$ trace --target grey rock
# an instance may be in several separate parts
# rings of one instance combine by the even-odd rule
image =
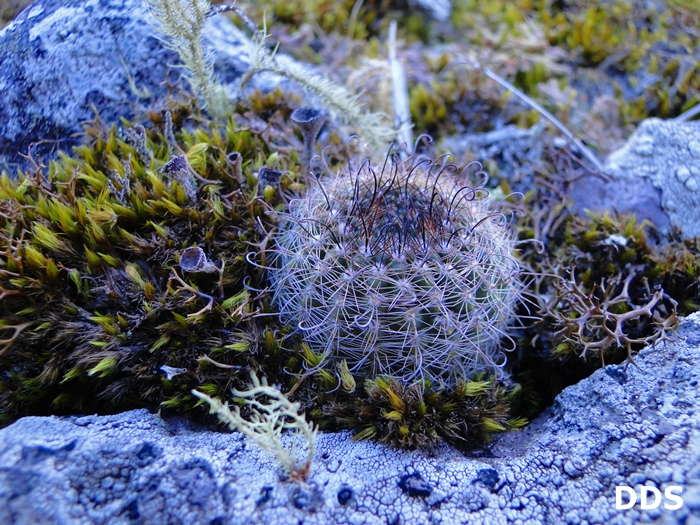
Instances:
[[[573,184],[569,196],[572,202],[573,211],[580,213],[587,209],[595,212],[606,211],[615,211],[627,213],[634,213],[639,221],[650,220],[660,234],[665,235],[671,231],[671,224],[670,217],[663,208],[661,192],[650,180],[643,178],[634,179],[630,178],[617,179],[613,178],[607,180],[593,176],[588,176],[580,179]]]
[[[39,0],[26,9],[10,24],[0,31],[0,170],[5,169],[13,173],[27,162],[20,156],[30,150],[45,159],[58,149],[68,149],[79,142],[83,123],[96,117],[92,105],[107,124],[119,123],[120,116],[131,120],[143,108],[156,107],[169,91],[165,80],[176,81],[179,77],[178,69],[171,69],[172,65],[180,63],[176,53],[166,48],[149,22],[150,18],[142,0]],[[223,82],[231,88],[248,65],[249,42],[241,32],[222,15],[212,17],[205,31],[205,44],[213,59],[215,70]],[[129,74],[132,78],[141,96],[130,86]]]
[[[684,238],[692,238],[700,235],[700,122],[678,122],[653,118],[643,121],[621,149],[609,155],[605,163],[605,172],[613,179],[608,182],[593,178],[585,178],[573,188],[571,195],[577,209],[589,208],[594,210],[609,209],[636,213],[640,219],[649,218],[662,233],[668,233],[672,227],[678,228]]]
[[[447,21],[450,16],[452,7],[450,0],[409,0],[409,5],[425,11],[430,17],[437,21]]]
[[[281,480],[278,469],[269,456],[239,434],[204,431],[179,420],[165,421],[143,409],[112,416],[60,417],[27,417],[0,431],[0,522],[10,524],[128,524],[132,523],[243,524],[419,524],[592,523],[624,525],[634,523],[698,523],[700,515],[700,313],[686,318],[674,341],[643,350],[636,358],[637,366],[610,366],[562,392],[552,408],[522,431],[501,435],[488,450],[467,456],[445,445],[432,453],[399,451],[374,442],[354,442],[348,433],[321,433],[308,485]],[[638,504],[629,510],[615,510],[615,485],[667,487],[681,485],[685,504],[679,509],[642,510]]]
[[[478,133],[461,134],[445,138],[441,141],[440,148],[460,159],[469,153],[471,157],[483,164],[487,161],[492,160],[498,165],[499,177],[507,178],[513,190],[525,193],[532,187],[537,169],[540,165],[544,152],[546,140],[544,136],[544,123],[539,123],[528,129],[519,128],[513,125],[503,126],[493,131]]]

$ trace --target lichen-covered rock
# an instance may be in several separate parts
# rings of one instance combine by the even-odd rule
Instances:
[[[452,9],[450,0],[409,0],[409,5],[425,11],[431,18],[437,21],[445,21],[449,19]]]
[[[624,147],[610,155],[606,163],[607,171],[616,178],[639,178],[651,181],[654,186],[661,191],[661,202],[664,210],[669,216],[672,225],[678,227],[685,237],[700,236],[700,122],[678,122],[655,119],[647,119],[637,128]]]
[[[281,480],[272,458],[239,435],[197,430],[182,422],[162,420],[144,410],[103,417],[25,418],[0,431],[0,522],[11,524],[64,523],[78,524],[179,523],[353,524],[420,523],[600,523],[626,525],[632,523],[697,523],[700,518],[700,324],[700,313],[687,318],[674,341],[644,350],[635,358],[638,366],[609,366],[561,393],[554,406],[522,432],[503,435],[487,450],[466,456],[446,446],[433,453],[403,452],[372,442],[352,442],[347,433],[321,434],[308,486]],[[684,505],[676,511],[663,508],[615,510],[616,485],[649,485],[663,490],[672,485],[682,486]]]
[[[606,160],[605,172],[613,178],[608,182],[590,178],[584,180],[574,188],[572,195],[577,208],[612,209],[637,213],[639,218],[648,218],[664,233],[669,231],[671,227],[677,227],[684,238],[692,238],[700,235],[700,122],[681,122],[651,118],[642,122],[623,147],[611,154]]]
[[[473,158],[485,166],[495,162],[499,178],[506,178],[514,191],[518,191],[524,194],[532,188],[537,167],[542,165],[545,149],[550,139],[544,134],[545,124],[539,123],[528,129],[519,128],[514,125],[508,125],[488,132],[463,134],[448,137],[442,140],[441,146],[444,150],[449,151],[458,158]]]
[[[83,122],[94,119],[96,110],[106,124],[120,123],[120,116],[131,120],[140,108],[156,107],[169,90],[166,80],[177,81],[179,74],[170,67],[179,62],[177,54],[166,48],[153,28],[143,0],[39,0],[24,11],[10,24],[0,31],[0,170],[7,169],[11,172],[26,164],[21,156],[32,146],[31,151],[45,158],[58,149],[68,149],[79,142]],[[210,21],[205,35],[207,50],[212,53],[215,70],[224,84],[230,85],[247,69],[249,42],[235,26],[222,16],[214,16]]]

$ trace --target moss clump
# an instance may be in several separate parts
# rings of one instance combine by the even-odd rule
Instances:
[[[519,419],[513,419],[509,417],[510,397],[517,393],[514,389],[508,389],[493,378],[476,377],[472,380],[461,383],[449,391],[435,388],[428,382],[422,385],[407,386],[398,380],[385,377],[365,381],[364,390],[354,396],[340,395],[335,400],[324,407],[323,413],[333,419],[326,427],[349,428],[357,430],[356,439],[375,439],[405,448],[422,448],[434,446],[443,440],[459,446],[471,446],[489,437],[495,432],[521,428],[526,421]]]
[[[583,217],[568,217],[555,237],[560,236],[559,245],[553,248],[553,260],[557,260],[557,268],[571,268],[569,276],[559,288],[553,280],[549,284],[557,288],[556,299],[562,301],[556,312],[549,308],[543,322],[552,333],[553,351],[554,356],[564,357],[574,354],[597,358],[605,361],[616,360],[654,342],[678,324],[676,314],[687,315],[697,310],[697,291],[700,284],[697,260],[698,250],[697,241],[658,243],[647,221],[638,222],[635,216],[609,214],[595,215],[590,213]],[[581,337],[570,338],[574,324],[567,323],[565,319],[580,319],[576,312],[585,301],[588,314],[598,310],[597,316],[605,313],[606,321],[590,319]],[[617,319],[624,319],[624,336],[610,340],[609,333]],[[601,344],[589,353],[590,343],[597,339]]]
[[[253,319],[256,313],[269,311],[257,269],[245,259],[254,260],[264,248],[270,224],[266,210],[281,203],[279,193],[267,193],[267,203],[252,173],[264,166],[285,170],[294,165],[272,151],[283,145],[282,134],[272,125],[264,135],[253,132],[242,117],[240,125],[231,119],[225,129],[181,131],[174,144],[155,131],[123,133],[141,144],[128,144],[115,129],[93,129],[97,134],[91,144],[76,148],[74,158],[64,154],[47,169],[39,168],[14,180],[4,174],[0,183],[0,294],[0,366],[5,372],[0,379],[0,407],[6,419],[29,414],[117,411],[137,406],[189,408],[196,402],[188,392],[195,387],[216,395],[237,384],[238,370],[259,369],[258,355],[264,351],[268,377],[277,378],[289,358],[268,342],[269,334],[281,334],[281,328]],[[212,273],[188,272],[179,265],[182,253],[197,246],[216,270]],[[279,181],[283,192],[296,182],[287,174]]]
[[[555,237],[561,235],[560,245],[556,248],[555,256],[563,265],[576,267],[577,280],[589,289],[602,279],[620,273],[626,268],[633,268],[640,279],[647,279],[651,287],[660,286],[680,302],[680,313],[685,316],[699,308],[692,300],[696,295],[699,273],[697,258],[697,240],[680,241],[675,238],[661,244],[654,234],[653,225],[648,221],[638,221],[635,215],[608,213],[595,214],[588,212],[582,216],[570,216]],[[636,300],[642,300],[640,295]]]
[[[445,74],[440,80],[434,79],[426,83],[417,83],[409,89],[409,108],[414,122],[420,122],[425,132],[437,136],[447,136],[457,133],[475,133],[492,130],[495,115],[509,112],[505,107],[506,98],[480,73],[463,69],[456,69]]]
[[[549,49],[563,52],[567,62],[575,66],[565,82],[593,101],[601,93],[615,93],[620,104],[625,126],[652,116],[670,118],[700,102],[700,84],[696,75],[697,61],[689,58],[700,43],[695,27],[700,23],[700,12],[696,3],[672,1],[651,3],[625,0],[586,2],[581,1],[565,2],[519,0],[515,2],[502,1],[485,3],[472,0],[463,0],[456,3],[452,18],[453,25],[465,28],[473,45],[483,45],[494,34],[500,36],[494,46],[501,49],[514,41],[521,41],[526,49],[532,41],[530,28],[535,27],[545,35]],[[556,68],[552,68],[550,77],[559,78]],[[528,91],[528,83],[518,86]]]
[[[687,315],[697,309],[698,271],[698,241],[682,242],[673,239],[660,243],[650,223],[637,221],[636,217],[606,213],[575,216],[567,211],[565,196],[571,173],[556,173],[548,163],[557,160],[550,150],[533,189],[517,207],[523,212],[518,222],[521,239],[537,239],[537,243],[524,245],[521,254],[523,264],[532,270],[532,279],[529,289],[532,304],[521,312],[523,323],[518,341],[518,357],[510,360],[509,367],[515,380],[521,384],[523,393],[515,413],[532,417],[549,404],[563,388],[585,377],[601,366],[633,358],[634,353],[668,335],[676,328],[679,315]]]
[[[387,33],[390,20],[396,17],[401,18],[403,27],[408,29],[404,34],[412,41],[427,40],[430,34],[431,24],[429,17],[413,8],[404,0],[366,0],[360,4],[353,0],[334,1],[324,0],[301,0],[297,2],[287,2],[279,0],[266,0],[249,6],[248,15],[261,21],[266,14],[268,24],[272,26],[287,26],[294,32],[305,25],[310,26],[327,34],[334,33],[345,35],[352,39],[367,40]]]

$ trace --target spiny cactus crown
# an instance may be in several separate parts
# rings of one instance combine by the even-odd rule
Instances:
[[[381,166],[354,162],[327,182],[319,183],[302,198],[290,201],[289,211],[283,215],[269,277],[274,300],[282,319],[298,326],[308,344],[324,356],[319,367],[348,366],[350,371],[371,376],[387,374],[409,384],[429,380],[449,387],[478,373],[499,373],[505,360],[499,344],[520,292],[518,263],[513,254],[513,240],[501,214],[494,213],[486,191],[464,185],[455,174],[456,167],[417,157],[404,160],[390,154]]]

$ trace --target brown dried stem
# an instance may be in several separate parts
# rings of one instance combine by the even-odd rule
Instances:
[[[590,351],[599,353],[603,366],[605,351],[613,345],[626,348],[629,360],[632,361],[632,345],[646,345],[653,344],[665,337],[667,332],[675,328],[678,321],[675,311],[676,303],[660,290],[656,290],[646,304],[623,313],[615,313],[611,311],[616,305],[630,304],[629,286],[636,275],[632,270],[622,283],[622,289],[616,293],[620,283],[620,277],[601,282],[599,289],[602,293],[602,299],[597,298],[598,286],[587,294],[576,281],[572,271],[569,279],[556,279],[554,283],[557,292],[553,299],[564,306],[560,308],[551,308],[555,305],[547,305],[547,315],[555,317],[555,324],[562,327],[553,334],[553,338],[572,343],[576,346],[581,357],[586,357]],[[626,323],[644,317],[650,317],[655,325],[654,333],[648,336],[639,338],[631,337],[625,330]],[[654,310],[664,298],[672,303],[672,312],[665,320]]]
[[[0,355],[4,354],[8,350],[23,331],[27,328],[35,323],[30,321],[16,325],[0,325],[0,330],[12,330],[13,332],[12,336],[8,338],[4,339],[0,339],[0,344],[4,345],[0,350]]]

